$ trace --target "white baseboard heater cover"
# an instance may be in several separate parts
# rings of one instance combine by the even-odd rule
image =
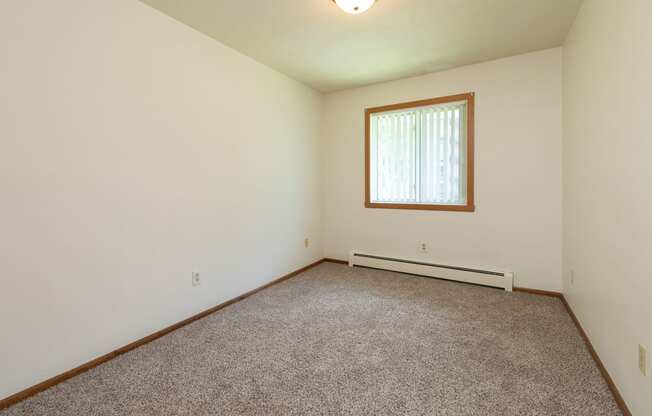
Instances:
[[[514,273],[510,271],[481,268],[483,269],[469,267],[430,263],[418,260],[403,259],[360,253],[352,251],[349,256],[349,266],[361,266],[400,272],[411,274],[444,279],[501,288],[511,292],[513,288]]]

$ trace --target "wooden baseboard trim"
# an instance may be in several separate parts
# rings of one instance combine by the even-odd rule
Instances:
[[[537,289],[532,289],[520,287],[515,287],[514,286],[513,291],[517,292],[521,292],[531,294],[551,297],[562,298],[563,294],[559,292],[541,290]]]
[[[597,353],[587,335],[565,297],[562,294],[561,300],[574,323],[577,329],[584,341],[586,346],[589,351],[599,370],[606,382],[616,402],[624,416],[633,416],[617,387]]]
[[[326,262],[341,264],[345,264],[348,265],[348,261],[344,260],[342,260],[331,258],[324,258],[323,261]]]
[[[326,261],[324,258],[274,280],[266,284],[225,302],[172,325],[111,352],[42,382],[10,396],[0,400],[0,411],[18,403],[47,389],[85,372],[127,352],[153,341],[167,334],[229,306],[272,286],[287,280],[301,273]]]

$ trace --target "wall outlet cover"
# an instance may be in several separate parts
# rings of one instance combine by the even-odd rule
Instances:
[[[195,286],[199,286],[201,283],[200,274],[197,272],[193,272],[192,275],[192,285]]]
[[[644,376],[647,376],[647,350],[645,346],[641,345],[639,345],[639,368],[641,372]]]

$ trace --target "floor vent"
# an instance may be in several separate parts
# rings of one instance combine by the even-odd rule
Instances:
[[[401,259],[361,253],[355,252],[351,252],[349,256],[349,266],[360,266],[387,270],[463,282],[494,287],[502,288],[507,291],[512,291],[513,285],[514,273],[510,271],[473,268],[469,267],[439,264],[407,259]]]

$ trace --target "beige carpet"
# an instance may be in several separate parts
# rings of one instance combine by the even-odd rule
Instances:
[[[0,415],[479,415],[616,415],[621,414],[560,300],[399,274],[326,263],[118,358],[4,411]]]

